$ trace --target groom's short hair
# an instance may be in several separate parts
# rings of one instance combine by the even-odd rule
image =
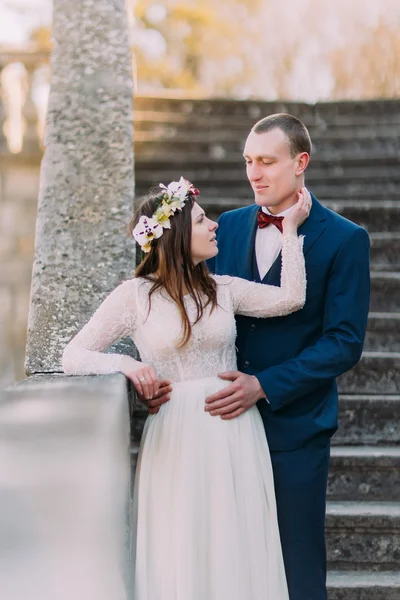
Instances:
[[[286,113],[276,113],[268,116],[260,120],[252,127],[252,131],[258,134],[262,134],[277,128],[281,129],[288,139],[289,140],[291,153],[293,157],[300,153],[306,152],[311,156],[312,146],[310,135],[306,127],[298,118]]]

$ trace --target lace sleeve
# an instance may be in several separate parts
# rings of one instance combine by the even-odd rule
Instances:
[[[102,352],[116,341],[133,333],[135,328],[136,316],[135,279],[124,282],[108,295],[89,321],[68,344],[64,350],[62,360],[62,368],[67,375],[107,374],[120,371],[123,361],[127,358],[123,355]]]
[[[304,306],[306,294],[306,277],[303,250],[303,242],[304,236],[298,237],[284,236],[282,250],[281,287],[251,282],[238,278],[232,278],[230,288],[234,312],[241,315],[257,317],[261,318],[283,316],[299,310]]]

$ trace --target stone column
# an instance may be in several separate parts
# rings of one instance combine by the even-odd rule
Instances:
[[[53,32],[54,46],[51,63],[52,77],[44,141],[45,153],[42,161],[36,236],[36,245],[30,306],[26,360],[26,374],[60,371],[60,358],[63,347],[76,331],[85,323],[108,292],[121,281],[131,276],[134,268],[134,245],[127,233],[127,225],[132,213],[134,189],[133,152],[132,68],[125,0],[54,0]]]

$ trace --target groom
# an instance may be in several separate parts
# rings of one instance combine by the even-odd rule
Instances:
[[[324,533],[327,483],[331,437],[337,429],[338,396],[335,378],[355,365],[361,357],[368,315],[370,283],[369,268],[369,239],[365,230],[324,207],[312,195],[312,207],[309,217],[299,229],[299,235],[303,234],[307,276],[307,299],[303,310],[284,317],[263,319],[237,316],[238,372],[219,374],[233,383],[206,400],[209,412],[224,419],[234,418],[257,402],[263,420],[270,449],[274,476],[279,525],[289,591],[290,600],[326,600],[326,557]],[[254,193],[255,204],[222,214],[219,220],[218,239],[219,253],[209,266],[216,274],[227,274],[272,285],[280,285],[282,235],[280,231],[282,219],[297,201],[299,191],[304,185],[304,174],[310,160],[311,142],[308,131],[302,122],[289,114],[274,114],[256,123],[248,135],[244,150],[247,176]]]
[[[263,419],[271,453],[279,523],[290,600],[326,600],[325,509],[331,435],[337,430],[338,398],[335,378],[355,365],[361,357],[369,305],[369,239],[365,230],[324,207],[312,196],[313,205],[309,216],[298,232],[305,235],[304,246],[307,276],[307,300],[302,310],[285,317],[263,319],[237,316],[238,371],[220,374],[223,379],[233,381],[226,388],[205,400],[210,414],[223,419],[235,418],[256,403]],[[227,274],[276,286],[280,284],[282,238],[280,232],[281,221],[295,203],[302,187],[311,152],[311,138],[303,123],[291,115],[277,114],[265,118],[254,125],[247,138],[244,151],[247,176],[254,192],[255,204],[222,214],[219,220],[218,239],[219,253],[208,265],[216,274]],[[149,402],[150,412],[157,412],[161,403],[168,401],[170,389],[166,384],[160,389],[158,398]]]

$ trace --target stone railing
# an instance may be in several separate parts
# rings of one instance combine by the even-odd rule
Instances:
[[[118,375],[90,377],[35,376],[0,393],[0,530],[3,543],[0,548],[0,565],[2,597],[22,600],[27,597],[45,600],[76,598],[88,600],[125,600],[130,597],[131,582],[130,533],[131,498],[130,463],[130,425],[129,392],[124,376]]]

